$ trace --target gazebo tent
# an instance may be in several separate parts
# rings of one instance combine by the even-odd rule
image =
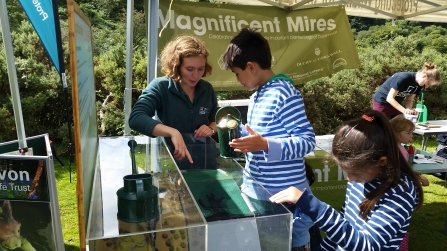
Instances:
[[[447,22],[447,0],[338,0],[239,0],[224,0],[221,2],[245,5],[274,6],[288,10],[344,5],[346,10],[347,15],[372,18],[387,19],[391,20],[400,19],[412,21],[427,22]],[[151,79],[156,77],[157,70],[158,25],[158,18],[159,0],[148,0],[147,10],[148,16],[148,45],[147,49],[148,55],[147,79],[149,83]],[[127,0],[127,24],[126,67],[125,109],[125,126],[124,135],[130,135],[130,129],[127,122],[131,109],[132,70],[133,26],[133,20],[134,0]]]
[[[229,3],[249,5],[262,5],[266,6],[270,5],[291,10],[340,5],[345,5],[346,11],[348,15],[372,18],[389,19],[402,19],[411,21],[428,22],[447,22],[447,1],[443,0],[337,0],[253,0],[225,0],[224,2]]]

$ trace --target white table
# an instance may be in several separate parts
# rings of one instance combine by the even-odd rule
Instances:
[[[428,163],[421,164],[413,163],[412,165],[412,169],[417,172],[422,173],[436,173],[447,172],[447,160],[443,160],[445,161],[443,163],[439,163],[427,164]],[[422,150],[417,149],[416,151],[419,153],[424,155],[425,156],[430,158],[433,157],[433,154],[427,152]]]
[[[414,131],[414,133],[421,135],[422,135],[422,142],[421,147],[425,152],[428,139],[428,135],[432,135],[445,134],[447,133],[447,120],[430,120],[429,119],[428,124],[436,125],[440,125],[440,127],[438,128],[424,128],[426,127],[416,125],[416,127]]]
[[[447,161],[446,159],[443,163],[423,164],[419,164],[413,163],[412,166],[413,170],[418,172],[421,173],[434,173],[447,172]],[[323,150],[330,154],[331,151],[332,143],[334,136],[335,135],[317,135],[316,138],[316,150]],[[425,156],[431,157],[434,155],[425,151],[417,149],[417,152],[424,155]],[[447,120],[443,120],[446,122],[447,124]],[[440,128],[436,128],[434,129],[438,129]]]

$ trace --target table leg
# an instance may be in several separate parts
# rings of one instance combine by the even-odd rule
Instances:
[[[446,218],[444,226],[444,235],[447,235],[447,215],[446,213]]]
[[[444,227],[444,235],[447,235],[447,214],[446,212],[446,217]],[[445,178],[445,184],[444,184],[446,187],[447,183],[447,178]],[[445,175],[444,177],[446,177]]]
[[[423,136],[422,138],[422,142],[421,149],[424,151],[426,151],[426,147],[428,140],[428,136]]]

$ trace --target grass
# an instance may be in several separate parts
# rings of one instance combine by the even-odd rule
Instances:
[[[80,250],[79,234],[78,225],[78,215],[76,191],[76,174],[74,171],[76,168],[74,162],[71,166],[72,171],[71,178],[71,183],[70,181],[69,162],[68,158],[64,160],[66,166],[61,166],[58,162],[54,162],[55,167],[56,181],[58,196],[59,206],[61,217],[63,235],[65,250],[70,251]]]
[[[447,222],[447,205],[446,201],[447,195],[447,186],[445,181],[431,175],[423,175],[428,178],[430,182],[430,186],[424,188],[424,194],[425,198],[424,205],[414,213],[409,229],[410,235],[409,249],[413,251],[425,250],[436,251],[442,251],[446,250],[447,244],[447,229],[445,229]],[[64,158],[66,164],[64,168],[57,161],[54,163],[56,175],[59,203],[64,241],[66,251],[70,251],[79,250],[79,239],[77,210],[76,187],[76,182],[75,163],[72,164],[72,180],[70,183],[69,160]],[[427,148],[427,152],[433,152],[437,146],[436,137],[430,136]],[[414,141],[414,145],[420,149],[421,137],[415,134]]]

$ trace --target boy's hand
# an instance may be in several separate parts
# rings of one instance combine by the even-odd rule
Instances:
[[[286,203],[284,202],[295,204],[302,194],[302,191],[301,191],[295,187],[290,187],[286,189],[275,194],[269,198],[271,202],[276,203]]]
[[[236,139],[234,139],[230,142],[229,143],[230,147],[234,148],[235,153],[236,152],[242,152],[242,153],[259,151],[262,150],[268,150],[268,144],[267,140],[260,135],[254,131],[247,125],[245,125],[247,132],[251,135],[249,136],[243,137]]]

